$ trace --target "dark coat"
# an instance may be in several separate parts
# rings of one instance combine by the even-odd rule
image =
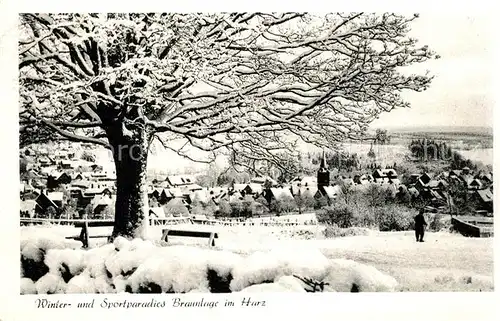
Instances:
[[[427,223],[423,214],[422,213],[418,213],[420,214],[416,215],[414,219],[415,223],[415,228],[422,228],[427,225]]]

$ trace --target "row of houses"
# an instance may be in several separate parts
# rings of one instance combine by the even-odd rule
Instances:
[[[447,171],[434,175],[427,173],[420,175],[413,175],[407,190],[415,197],[421,197],[430,201],[431,204],[437,207],[444,205],[452,206],[453,199],[448,196],[451,183],[461,187],[467,195],[467,200],[476,208],[476,212],[483,212],[491,214],[493,211],[493,174],[489,173],[479,172],[474,174],[467,166],[460,170]]]
[[[79,216],[85,210],[90,211],[97,216],[102,215],[106,209],[114,205],[116,186],[116,173],[112,170],[104,170],[103,166],[91,161],[77,158],[77,154],[70,145],[61,144],[51,149],[45,146],[39,146],[25,149],[20,156],[21,161],[25,162],[26,170],[21,176],[20,188],[21,208],[21,216],[31,217],[38,216],[61,215],[65,207],[70,205],[73,211],[72,216]]]
[[[492,173],[474,173],[468,168],[440,173],[436,175],[428,173],[410,175],[409,182],[403,185],[396,170],[391,168],[374,170],[370,173],[358,174],[351,177],[339,177],[339,184],[330,184],[330,174],[323,157],[316,176],[306,176],[296,177],[285,184],[280,184],[271,178],[266,176],[254,177],[248,183],[209,188],[204,188],[196,183],[196,177],[192,175],[170,175],[161,180],[155,180],[148,188],[148,195],[153,212],[161,213],[157,208],[167,205],[184,208],[189,211],[196,202],[206,205],[219,206],[221,201],[233,202],[251,199],[257,200],[262,204],[270,205],[274,200],[287,202],[298,196],[309,197],[315,199],[325,197],[330,203],[336,200],[342,192],[341,185],[362,188],[373,184],[377,184],[392,188],[395,192],[406,190],[414,198],[419,198],[441,207],[447,200],[448,185],[455,181],[465,185],[469,193],[481,203],[480,210],[492,211],[493,195],[492,187],[493,177]],[[60,213],[65,205],[72,201],[78,216],[84,211],[89,212],[98,217],[113,207],[116,196],[116,176],[114,171],[104,171],[100,165],[89,162],[85,172],[72,166],[65,168],[63,161],[71,161],[72,153],[56,152],[55,156],[43,153],[39,158],[48,158],[50,161],[48,166],[30,168],[29,173],[21,183],[21,211],[24,216],[45,215],[50,207],[54,209],[56,213]]]

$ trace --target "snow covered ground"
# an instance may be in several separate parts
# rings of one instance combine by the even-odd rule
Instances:
[[[207,226],[190,224],[189,226],[177,225],[170,228],[209,231],[216,231],[219,237],[216,241],[216,249],[227,250],[241,254],[248,255],[257,251],[298,249],[302,253],[320,250],[328,259],[348,259],[371,266],[395,278],[399,283],[398,290],[405,291],[493,291],[493,238],[466,238],[460,235],[445,233],[426,233],[426,243],[415,243],[413,232],[372,232],[366,236],[357,236],[329,239],[323,239],[321,226],[289,226],[285,227],[269,226]],[[24,227],[20,229],[39,229],[48,228],[53,232],[63,236],[75,235],[79,234],[79,229],[63,226],[53,226],[51,227]],[[207,239],[193,239],[181,237],[169,237],[169,242],[176,244],[196,245],[204,248],[208,243]],[[151,227],[147,237],[158,244],[161,236],[161,227]]]

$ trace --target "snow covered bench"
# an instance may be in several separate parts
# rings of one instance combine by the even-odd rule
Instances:
[[[193,231],[181,230],[163,229],[163,232],[161,240],[168,242],[168,236],[194,237],[203,238],[209,238],[208,246],[215,246],[215,239],[218,238],[218,234],[215,232]]]
[[[110,220],[106,220],[92,221],[84,220],[86,221],[76,223],[74,227],[81,228],[81,233],[77,236],[70,236],[65,239],[72,239],[77,240],[82,242],[84,248],[89,248],[89,238],[105,238],[109,239],[111,236],[111,231],[104,233],[101,232],[100,234],[94,235],[90,233],[92,227],[114,227],[114,221]]]

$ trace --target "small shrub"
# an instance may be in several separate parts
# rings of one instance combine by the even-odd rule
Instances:
[[[413,229],[414,225],[414,216],[417,214],[407,208],[400,206],[383,206],[385,207],[380,207],[375,210],[375,215],[379,230],[382,231],[403,231]]]
[[[355,218],[354,213],[351,208],[346,205],[336,204],[335,205],[327,207],[322,211],[318,212],[317,215],[318,222],[330,225],[334,224],[342,228],[347,228],[355,225]]]
[[[428,222],[430,231],[434,231],[437,232],[445,230],[451,230],[452,226],[451,225],[451,220],[449,216],[447,215],[439,214],[435,214],[430,217]]]
[[[325,238],[333,238],[351,236],[368,235],[369,231],[365,228],[355,227],[345,228],[341,228],[337,226],[328,226],[323,230],[323,234]]]

